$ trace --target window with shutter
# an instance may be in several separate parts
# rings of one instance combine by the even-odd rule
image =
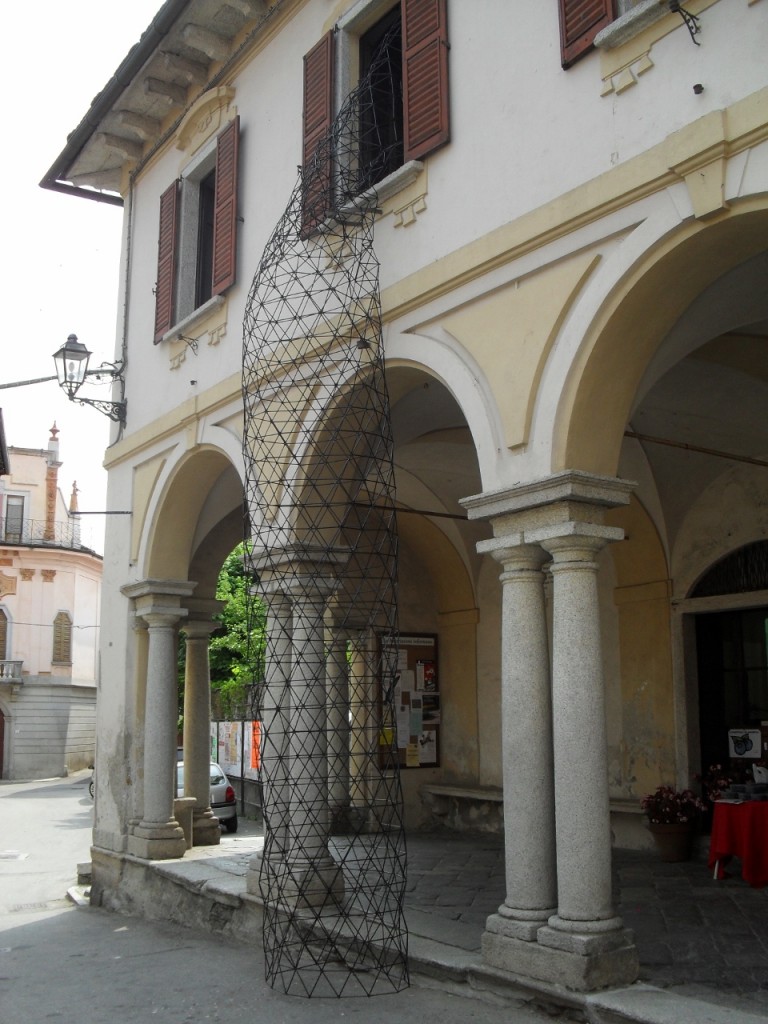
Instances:
[[[0,608],[0,660],[5,660],[8,656],[8,618],[4,609]]]
[[[335,107],[339,108],[343,97],[333,95],[335,49],[340,43],[338,36],[351,36],[357,43],[359,60],[341,61],[359,67],[361,81],[368,74],[369,89],[361,99],[361,139],[358,182],[359,192],[377,183],[407,162],[425,157],[450,139],[449,118],[447,0],[403,0],[395,5],[373,0],[339,33],[330,32],[304,57],[304,116],[303,153],[305,169],[316,156],[318,143],[331,126]],[[316,194],[305,196],[305,211],[314,210],[313,217],[305,215],[305,224],[319,222],[332,206],[333,175],[330,166],[321,184],[311,183]]]
[[[560,29],[561,39],[561,60],[563,68],[567,68],[592,48],[595,36],[614,19],[615,7],[614,0],[559,0]]]
[[[23,536],[24,514],[24,498],[20,496],[7,495],[5,504],[4,540],[8,543],[15,544],[21,543]]]
[[[59,612],[54,621],[54,629],[52,659],[52,663],[69,665],[72,661],[72,620],[67,612]]]
[[[239,133],[239,117],[235,117],[219,134],[211,145],[203,150],[177,181],[161,195],[158,241],[158,266],[156,292],[155,343],[159,342],[173,326],[217,295],[222,295],[236,280],[236,264]]]

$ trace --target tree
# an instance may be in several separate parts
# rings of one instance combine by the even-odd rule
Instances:
[[[266,612],[262,602],[247,595],[248,581],[243,564],[243,545],[239,544],[225,560],[219,575],[216,598],[226,604],[217,617],[222,626],[211,638],[209,654],[212,700],[223,718],[241,717],[247,707],[249,687],[263,681],[266,640]]]

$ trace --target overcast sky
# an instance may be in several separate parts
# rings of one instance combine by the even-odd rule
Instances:
[[[67,135],[80,123],[90,105],[162,5],[161,0],[134,0],[121,4],[97,2],[74,5],[55,0],[40,0],[33,4],[9,3],[4,10],[6,97],[6,157],[1,169],[0,218],[5,245],[3,285],[4,310],[0,384],[53,375],[52,355],[72,332],[92,351],[91,366],[115,359],[121,208],[40,189],[39,182],[64,147]],[[106,474],[101,467],[111,422],[100,412],[70,403],[54,382],[0,390],[8,446],[45,449],[54,420],[60,431],[60,487],[68,502],[73,481],[77,480],[80,510],[100,511],[106,508]],[[102,551],[103,516],[83,517],[83,541]],[[108,388],[87,389],[88,396],[109,399]]]

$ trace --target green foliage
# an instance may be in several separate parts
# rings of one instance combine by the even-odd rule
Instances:
[[[252,621],[248,620],[247,578],[243,567],[243,547],[241,543],[226,559],[219,576],[216,598],[226,603],[218,618],[222,626],[211,639],[209,652],[212,698],[222,718],[239,717],[247,705],[248,687],[263,680],[266,639],[266,610],[259,601],[250,602]]]
[[[247,717],[249,687],[263,681],[266,640],[266,611],[262,603],[257,600],[249,602],[247,597],[248,582],[243,565],[243,545],[239,544],[225,560],[219,575],[216,598],[226,604],[216,619],[222,624],[211,637],[209,649],[212,707],[214,717],[229,720]],[[182,635],[179,644],[178,664],[179,672],[179,705],[183,710],[183,698],[185,663],[185,643]],[[249,603],[251,618],[248,622]]]

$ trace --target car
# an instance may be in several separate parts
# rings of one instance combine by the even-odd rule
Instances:
[[[222,768],[216,762],[210,762],[210,801],[212,810],[228,833],[235,833],[238,828],[237,806],[235,791]],[[184,762],[180,760],[177,764],[177,796],[184,796]]]

